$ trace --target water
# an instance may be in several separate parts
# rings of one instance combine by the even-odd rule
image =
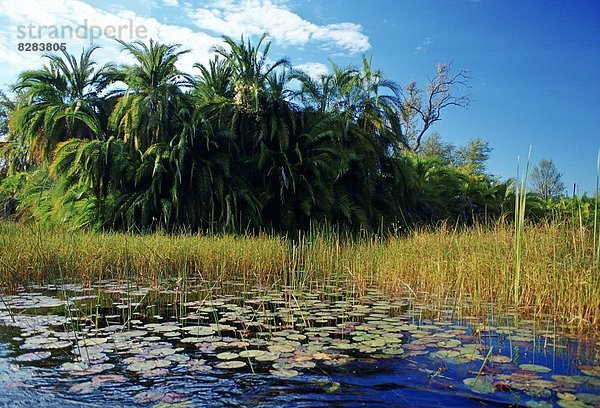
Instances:
[[[574,336],[548,322],[539,328],[529,321],[517,321],[513,316],[458,317],[449,304],[422,304],[408,297],[389,298],[374,291],[359,295],[342,287],[330,286],[308,292],[289,289],[252,288],[236,282],[207,283],[189,282],[185,293],[173,285],[159,289],[141,288],[115,282],[104,282],[100,287],[82,288],[76,285],[35,287],[14,295],[4,295],[0,307],[0,406],[203,406],[212,407],[425,406],[591,406],[600,406],[599,340]]]

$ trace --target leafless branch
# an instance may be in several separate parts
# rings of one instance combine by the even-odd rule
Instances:
[[[456,73],[452,73],[452,64],[438,64],[436,78],[429,78],[425,90],[419,89],[414,81],[410,82],[401,93],[401,105],[403,128],[404,144],[410,146],[410,150],[417,151],[425,134],[433,124],[441,119],[441,111],[451,106],[465,107],[469,105],[471,100],[469,95],[457,95],[458,89],[464,87],[468,88],[468,82],[470,78],[466,70],[461,70]]]

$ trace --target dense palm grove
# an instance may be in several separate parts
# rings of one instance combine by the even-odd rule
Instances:
[[[225,38],[224,46],[214,48],[214,58],[206,65],[195,64],[195,76],[179,71],[175,64],[184,51],[175,46],[155,43],[121,43],[136,63],[127,66],[99,65],[93,61],[93,47],[77,58],[68,54],[47,56],[47,64],[41,69],[23,72],[12,90],[16,97],[3,103],[9,126],[2,150],[3,179],[0,189],[5,213],[80,227],[147,231],[159,228],[167,230],[295,231],[326,223],[357,229],[396,228],[412,224],[447,219],[469,222],[476,219],[494,218],[513,208],[509,182],[501,183],[483,173],[485,157],[466,157],[460,165],[421,154],[423,137],[446,106],[467,104],[467,98],[454,96],[455,87],[464,83],[464,72],[453,76],[447,66],[439,66],[437,76],[423,92],[413,82],[403,88],[384,78],[364,57],[361,69],[332,66],[332,73],[316,79],[292,68],[287,60],[268,60],[269,45],[263,38],[257,44]]]

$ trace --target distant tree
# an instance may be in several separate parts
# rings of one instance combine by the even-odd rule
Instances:
[[[437,157],[446,165],[452,165],[472,174],[484,174],[486,169],[486,164],[492,151],[488,141],[480,137],[469,140],[465,146],[456,146],[451,143],[444,142],[441,137],[437,132],[433,132],[424,140],[419,149],[418,154],[424,157]]]
[[[486,164],[489,158],[492,149],[489,145],[489,142],[480,137],[476,137],[476,138],[469,140],[466,145],[458,148],[456,154],[456,159],[455,163],[458,167],[462,167],[471,173],[483,174],[486,169]]]
[[[433,132],[424,140],[419,149],[419,154],[425,157],[436,157],[442,160],[444,164],[448,165],[453,163],[455,159],[456,148],[453,144],[444,142],[438,132]]]
[[[564,194],[565,186],[562,180],[562,173],[559,172],[552,160],[542,159],[538,165],[533,169],[530,175],[530,180],[529,184],[531,191],[539,194],[545,199],[557,198]]]

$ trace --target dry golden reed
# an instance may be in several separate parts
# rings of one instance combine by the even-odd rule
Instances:
[[[337,282],[354,285],[357,295],[373,287],[386,293],[407,295],[457,305],[457,309],[468,306],[470,312],[490,312],[489,305],[494,304],[494,312],[507,312],[513,310],[517,301],[519,313],[538,319],[547,315],[579,332],[596,332],[600,323],[600,277],[594,245],[594,231],[574,222],[548,222],[526,225],[522,237],[522,254],[518,292],[515,300],[515,227],[502,221],[494,225],[457,229],[444,225],[433,228],[415,230],[405,236],[349,238],[333,232],[315,232],[294,238],[265,235],[251,236],[216,235],[133,235],[118,233],[73,232],[0,222],[0,282],[5,291],[33,283],[56,283],[60,279],[91,285],[101,279],[129,279],[144,285],[158,284],[169,278],[200,278],[209,281],[237,280],[252,285],[287,285],[308,289]]]

